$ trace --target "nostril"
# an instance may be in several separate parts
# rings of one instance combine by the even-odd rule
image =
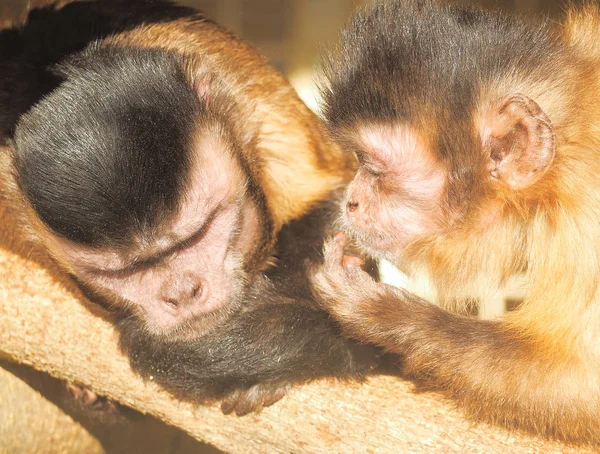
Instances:
[[[178,301],[172,298],[167,298],[169,299],[164,299],[163,302],[166,307],[170,312],[175,313],[179,310],[179,305]]]
[[[353,212],[357,210],[359,205],[357,202],[350,201],[347,203],[347,207],[348,211]]]
[[[193,288],[191,294],[193,299],[194,298],[201,296],[203,290],[202,285],[199,284]]]

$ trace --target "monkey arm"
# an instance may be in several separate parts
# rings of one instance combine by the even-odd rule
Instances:
[[[336,238],[328,243],[324,267],[316,273],[314,280],[324,304],[341,323],[345,334],[402,356],[403,370],[430,387],[438,388],[457,401],[474,417],[514,428],[525,428],[534,432],[569,440],[587,440],[597,442],[600,425],[600,391],[594,367],[587,364],[572,350],[557,347],[548,334],[526,334],[509,320],[490,321],[453,314],[406,291],[375,282],[343,254],[344,239]]]
[[[456,400],[470,413],[491,422],[498,422],[509,427],[524,427],[536,432],[565,439],[598,440],[600,394],[597,381],[577,358],[565,357],[563,352],[548,351],[535,339],[525,337],[504,321],[487,321],[453,314],[401,290],[386,288],[381,294],[361,303],[354,314],[344,318],[344,324],[349,327],[347,333],[403,356],[404,370],[431,385],[439,387]]]

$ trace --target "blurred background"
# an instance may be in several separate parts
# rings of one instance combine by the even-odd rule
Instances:
[[[319,63],[320,50],[335,41],[340,30],[356,8],[373,2],[376,0],[184,0],[183,2],[201,10],[209,17],[224,25],[245,39],[253,43],[265,54],[278,69],[285,73],[306,103],[315,110],[319,107],[314,92],[315,80],[314,75]],[[473,3],[492,8],[499,8],[524,14],[546,14],[557,18],[562,14],[566,1],[552,0],[451,0],[455,3],[469,4]],[[581,3],[582,0],[576,0],[571,3]]]
[[[273,65],[286,74],[301,96],[312,108],[316,108],[318,104],[314,96],[314,71],[318,64],[320,49],[335,41],[339,31],[355,8],[373,2],[373,0],[181,0],[180,2],[200,9],[208,17],[222,24],[243,38],[251,42],[268,56]],[[567,1],[556,0],[458,0],[454,3],[476,3],[486,7],[515,11],[521,14],[546,14],[559,18]],[[28,4],[37,0],[0,0],[0,14],[14,16],[20,14]],[[572,0],[572,3],[580,3],[584,0]]]

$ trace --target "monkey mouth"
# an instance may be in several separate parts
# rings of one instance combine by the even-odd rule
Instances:
[[[385,254],[389,251],[398,247],[398,239],[390,235],[385,235],[380,232],[363,232],[349,226],[346,230],[351,239],[362,249],[371,255],[378,257]]]

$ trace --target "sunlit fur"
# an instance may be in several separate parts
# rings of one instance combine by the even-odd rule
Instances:
[[[347,333],[402,354],[406,370],[445,391],[475,417],[576,442],[600,443],[600,108],[600,44],[597,38],[600,21],[598,6],[570,10],[563,24],[533,20],[530,24],[503,15],[437,5],[429,1],[385,2],[359,16],[343,35],[342,58],[329,60],[327,71],[332,82],[325,90],[326,114],[335,129],[346,130],[399,114],[398,123],[422,124],[427,111],[438,122],[456,118],[457,131],[429,126],[431,144],[440,136],[458,145],[438,158],[448,166],[448,182],[462,189],[447,199],[464,197],[463,205],[455,204],[442,228],[419,236],[403,249],[366,250],[389,259],[411,272],[426,269],[450,309],[453,295],[474,295],[483,286],[493,291],[511,275],[524,272],[531,286],[521,307],[498,321],[486,321],[454,315],[400,290],[377,287],[366,297],[366,282],[358,289],[356,276],[347,279],[339,297],[327,292],[332,301],[326,303],[345,325]],[[556,155],[550,167],[530,186],[515,190],[485,171],[486,149],[475,142],[488,120],[487,114],[500,99],[516,94],[527,95],[547,114],[555,133]],[[477,71],[466,83],[479,85],[479,92],[461,91],[461,80],[450,80],[438,90],[447,96],[436,99],[427,80],[404,85],[393,78],[413,67],[417,75],[426,63],[431,81],[448,76],[456,62],[445,58],[461,46],[460,37],[465,37],[464,54],[455,53]],[[393,41],[394,33],[428,24],[409,45],[414,55],[424,55],[425,60],[398,61],[395,73],[371,59],[380,72],[370,71],[359,52],[392,52],[402,38]],[[349,224],[350,233],[368,246],[370,237]],[[496,67],[504,68],[503,74],[478,63],[502,58]],[[442,49],[449,54],[433,53],[438,60],[428,58],[427,49]],[[495,44],[512,42],[513,53],[524,57],[512,62],[511,47]],[[382,211],[391,200],[381,195],[379,202]],[[489,24],[485,31],[472,31],[483,23]],[[359,85],[348,83],[354,77],[360,77]],[[367,46],[377,39],[380,47]],[[469,72],[469,66],[454,69]],[[471,112],[460,111],[467,105]]]

